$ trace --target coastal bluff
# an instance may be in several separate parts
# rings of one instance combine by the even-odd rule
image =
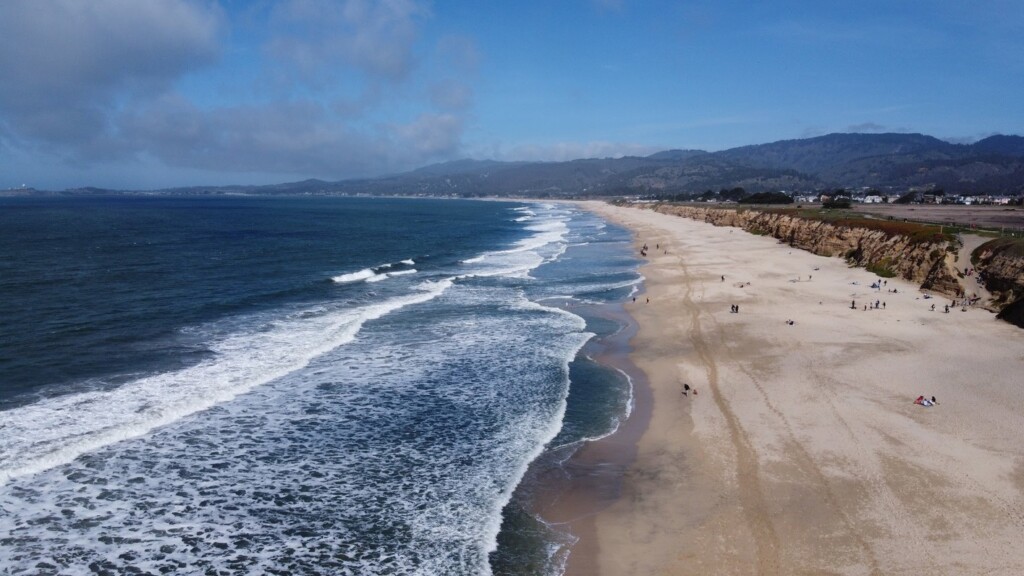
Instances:
[[[774,237],[782,243],[826,257],[842,257],[852,265],[863,267],[884,277],[897,277],[916,283],[923,289],[953,298],[960,292],[971,294],[973,289],[965,282],[964,269],[972,266],[985,277],[985,286],[991,293],[991,299],[980,303],[995,312],[1017,306],[1024,295],[1024,254],[1014,242],[990,242],[983,245],[972,255],[970,263],[960,252],[960,242],[956,237],[941,233],[937,227],[930,232],[924,224],[915,229],[900,222],[860,219],[854,223],[840,218],[834,221],[804,217],[790,210],[734,209],[659,203],[645,207],[657,212],[687,218],[720,226],[737,227],[754,234]],[[1024,324],[1004,315],[1005,319],[1020,326]]]

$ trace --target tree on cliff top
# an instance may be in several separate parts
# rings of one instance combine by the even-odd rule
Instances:
[[[779,192],[760,192],[745,197],[738,202],[742,204],[789,204],[793,203],[793,198],[786,194]]]

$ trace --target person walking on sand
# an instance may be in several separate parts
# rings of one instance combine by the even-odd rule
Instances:
[[[683,392],[682,392],[684,396],[688,396],[688,391],[689,393],[690,388],[689,384],[685,384],[684,382]]]

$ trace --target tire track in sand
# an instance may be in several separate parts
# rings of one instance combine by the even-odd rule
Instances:
[[[718,369],[709,345],[702,332],[700,310],[694,303],[691,296],[693,282],[687,267],[682,265],[685,288],[683,301],[684,309],[688,311],[691,319],[689,332],[692,345],[700,360],[705,366],[709,386],[716,406],[725,419],[731,442],[736,452],[737,464],[736,472],[741,506],[749,528],[755,541],[757,557],[757,573],[761,575],[781,574],[778,537],[771,522],[761,488],[758,459],[748,437],[718,387]]]

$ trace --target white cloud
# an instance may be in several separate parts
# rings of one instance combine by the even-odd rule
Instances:
[[[275,6],[271,15],[271,25],[276,33],[267,46],[268,53],[279,62],[279,70],[290,81],[299,80],[318,87],[334,81],[353,67],[373,79],[395,82],[405,79],[415,66],[414,44],[417,39],[419,21],[428,15],[428,11],[419,3],[412,0],[345,0],[340,2],[331,0],[289,0]]]
[[[393,172],[448,158],[460,151],[465,118],[474,98],[469,83],[481,60],[475,44],[467,38],[447,35],[433,46],[418,46],[419,29],[430,10],[415,0],[290,0],[246,12],[246,31],[271,58],[266,68],[258,70],[257,86],[276,89],[254,94],[244,102],[205,103],[189,96],[180,83],[191,72],[214,65],[233,30],[218,5],[195,0],[14,0],[0,5],[0,125],[0,144],[9,152],[37,154],[91,175],[98,164],[129,173],[141,165],[161,164],[184,172],[289,174],[337,179]],[[429,58],[442,75],[428,74],[422,58]],[[214,79],[224,71],[209,67]]]
[[[522,160],[535,161],[565,161],[584,158],[616,158],[626,156],[646,156],[666,148],[632,143],[620,143],[604,141],[590,141],[588,142],[561,142],[549,144],[536,144],[518,145],[506,150],[498,148],[492,154],[495,159],[514,161]]]
[[[45,144],[93,149],[105,138],[109,116],[128,101],[162,90],[184,73],[214,63],[220,50],[216,39],[223,18],[216,7],[183,0],[89,0],[16,0],[0,3],[0,109],[0,117],[15,135]]]
[[[881,133],[889,131],[885,126],[872,122],[865,122],[859,124],[847,126],[846,131],[852,133]]]

